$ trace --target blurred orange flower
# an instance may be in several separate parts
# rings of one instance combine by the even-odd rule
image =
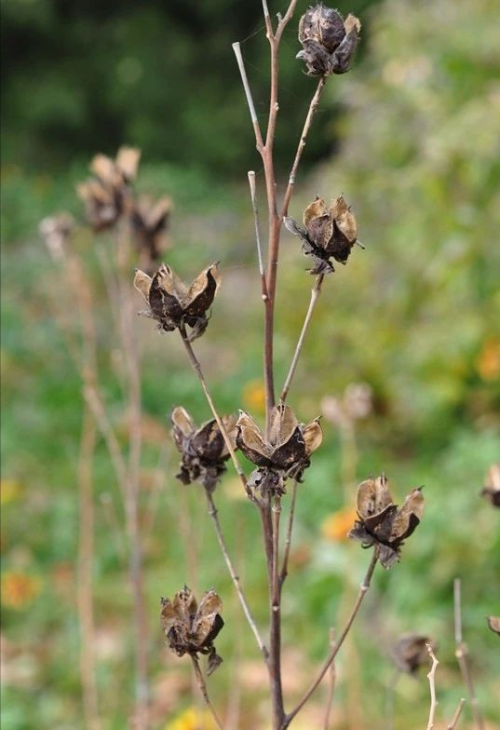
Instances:
[[[28,606],[39,594],[42,587],[42,583],[39,577],[17,572],[6,572],[2,575],[1,582],[1,602],[3,607],[15,610],[21,610]]]
[[[322,534],[325,539],[335,542],[347,542],[348,538],[347,535],[350,529],[352,528],[357,517],[357,513],[355,507],[345,507],[340,510],[335,512],[330,515],[323,521],[321,529]]]
[[[215,722],[211,716],[207,711],[203,711],[193,708],[188,708],[183,712],[174,720],[167,723],[165,730],[218,730]]]
[[[259,379],[255,379],[245,384],[242,391],[242,401],[245,408],[252,412],[264,413],[265,409],[265,390],[263,382]]]
[[[476,361],[476,367],[482,379],[486,381],[491,381],[497,379],[500,375],[500,339],[495,337],[489,337],[484,342]]]
[[[0,482],[0,503],[2,506],[11,502],[18,498],[20,495],[22,490],[21,485],[18,481],[10,479],[2,479]]]

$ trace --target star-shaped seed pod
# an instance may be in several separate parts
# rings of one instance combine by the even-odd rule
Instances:
[[[155,268],[155,264],[161,258],[163,253],[170,247],[170,241],[167,233],[172,209],[172,202],[170,198],[165,196],[155,201],[147,196],[141,196],[134,204],[131,213],[131,220],[134,243],[139,256],[139,267],[147,273],[152,274]]]
[[[345,265],[355,243],[361,246],[357,240],[357,222],[343,196],[339,196],[327,207],[324,199],[316,198],[305,210],[303,216],[304,227],[298,226],[295,220],[288,217],[283,218],[285,225],[290,232],[301,239],[304,253],[312,258],[315,265],[309,272],[314,275],[332,273],[334,268],[330,260],[332,258]]]
[[[300,481],[303,473],[310,463],[310,456],[322,443],[322,431],[318,418],[306,425],[299,424],[294,413],[290,407],[281,403],[273,408],[270,416],[269,435],[266,439],[251,416],[241,410],[237,425],[236,444],[247,458],[258,467],[251,475],[248,484],[250,488],[259,488],[262,493],[280,495],[285,493],[284,485],[288,477],[293,477]]]
[[[481,491],[481,496],[485,497],[493,506],[500,507],[500,464],[493,464],[487,473],[485,485]]]
[[[93,158],[90,167],[94,177],[77,186],[77,194],[84,203],[87,220],[94,230],[98,232],[113,227],[123,213],[128,213],[132,203],[131,184],[135,179],[141,152],[135,148],[122,147],[118,152],[115,162],[104,155],[98,155]]]
[[[358,488],[357,499],[357,510],[359,518],[350,532],[349,537],[360,541],[365,549],[374,546],[378,558],[382,566],[387,569],[400,559],[400,551],[404,542],[414,531],[420,522],[424,507],[424,499],[420,488],[413,489],[407,496],[403,504],[399,507],[395,505],[388,487],[385,475],[381,475],[377,480],[371,478],[361,483]]]
[[[226,470],[226,462],[230,456],[223,436],[214,418],[197,429],[193,420],[187,411],[181,407],[176,407],[173,411],[171,417],[173,426],[172,435],[177,448],[182,456],[180,471],[176,476],[184,484],[189,484],[198,480],[208,492],[212,493],[221,476]],[[231,416],[223,416],[222,422],[234,448],[235,448],[236,424],[236,419]]]
[[[437,644],[430,637],[414,633],[408,633],[401,636],[392,650],[392,655],[395,663],[399,670],[415,677],[420,667],[427,664],[429,660],[429,655],[427,645],[430,645],[434,652],[437,648]]]
[[[343,74],[348,71],[357,46],[361,24],[358,18],[351,14],[344,20],[338,11],[327,7],[320,3],[314,7],[310,7],[302,17],[299,24],[299,40],[303,48],[295,57],[305,62],[307,69],[307,76],[326,77],[333,74]]]
[[[490,616],[487,619],[488,627],[489,625],[490,630],[500,635],[500,617]]]
[[[134,286],[143,296],[149,308],[144,313],[157,321],[160,329],[167,332],[188,326],[191,330],[188,340],[192,341],[204,333],[208,324],[207,312],[212,303],[220,284],[220,277],[216,263],[206,268],[200,273],[189,287],[184,284],[169,266],[163,263],[152,277],[140,270],[136,270]]]
[[[199,654],[208,655],[208,669],[207,674],[211,674],[222,662],[222,658],[217,654],[213,643],[225,623],[221,616],[222,602],[215,590],[205,592],[198,606],[195,596],[189,588],[185,587],[175,595],[172,602],[167,598],[161,598],[161,625],[165,633],[170,649],[180,657],[186,654],[195,656]]]

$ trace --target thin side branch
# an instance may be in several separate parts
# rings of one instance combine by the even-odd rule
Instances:
[[[268,298],[267,291],[266,277],[263,259],[262,248],[262,240],[260,222],[256,194],[255,171],[248,171],[248,179],[254,219],[259,271],[261,279],[261,293],[263,301],[266,302]]]
[[[456,710],[451,720],[447,725],[447,730],[455,730],[461,715],[464,706],[466,702],[465,698],[461,698],[458,705]]]
[[[258,120],[252,95],[241,51],[240,42],[232,43],[232,47],[235,54],[242,81],[254,131],[256,140],[257,149],[262,153],[264,146],[263,138]]]
[[[215,709],[210,700],[205,680],[199,664],[198,658],[194,655],[190,655],[192,662],[197,683],[203,698],[219,730],[224,730],[223,725]]]
[[[216,407],[207,385],[200,363],[195,354],[187,335],[185,327],[181,327],[179,330],[188,355],[189,359],[201,385],[207,401],[218,426],[223,436],[226,447],[229,453],[235,469],[249,498],[256,503],[256,499],[247,487],[247,479],[241,466],[225,427]]]
[[[208,506],[208,511],[214,526],[218,542],[224,559],[248,623],[254,635],[260,650],[266,662],[268,661],[268,651],[263,641],[252,615],[242,588],[239,577],[236,572],[229,554],[218,516],[218,511],[216,508],[212,495],[205,489]]]
[[[285,194],[281,214],[282,218],[288,214],[288,209],[294,190],[298,169],[305,146],[309,132],[311,128],[314,116],[319,106],[320,99],[326,84],[326,77],[322,77],[319,81],[314,95],[311,101],[301,134],[295,158],[291,169]]]
[[[427,644],[427,649],[432,661],[432,665],[427,677],[429,681],[431,700],[427,730],[433,730],[434,726],[435,714],[438,703],[436,698],[435,677],[436,670],[439,662],[435,656],[431,644]]]
[[[307,702],[320,684],[323,678],[336,657],[350,630],[366,594],[369,589],[378,558],[374,552],[365,576],[361,585],[355,602],[344,628],[334,646],[331,650],[318,675],[303,697],[291,712],[285,718],[281,730],[286,730],[293,719]]]
[[[336,682],[336,668],[335,661],[333,661],[330,667],[330,680],[326,706],[324,726],[324,730],[329,730],[331,712],[332,708]],[[333,627],[330,630],[330,645],[333,649],[335,645],[335,631]]]
[[[280,398],[284,403],[288,395],[295,372],[302,349],[307,331],[309,327],[317,301],[321,293],[322,284],[325,276],[321,274],[317,276],[314,287],[311,291],[311,296],[309,305],[303,325],[288,373]]]
[[[461,607],[461,582],[458,577],[454,582],[454,613],[455,635],[455,642],[456,646],[455,655],[457,659],[465,686],[467,690],[475,725],[478,730],[484,730],[484,722],[475,693],[474,685],[470,668],[468,645],[463,641]]]
[[[291,547],[293,527],[298,487],[298,481],[295,479],[292,486],[292,492],[290,502],[290,509],[286,531],[285,536],[285,540],[283,560],[280,576],[280,587],[281,589],[288,574],[288,566]]]

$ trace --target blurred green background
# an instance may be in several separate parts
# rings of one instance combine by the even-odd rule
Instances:
[[[374,393],[374,411],[356,427],[357,454],[336,426],[324,419],[325,440],[300,488],[295,547],[284,606],[287,696],[300,696],[325,649],[329,627],[344,615],[369,558],[337,528],[354,499],[353,470],[357,479],[385,470],[399,499],[414,485],[424,484],[427,507],[423,523],[405,547],[401,564],[378,576],[339,664],[332,728],[387,728],[387,688],[393,674],[389,648],[403,630],[429,633],[439,641],[439,721],[448,720],[464,691],[454,657],[452,582],[462,577],[464,633],[471,652],[477,694],[490,728],[498,727],[498,638],[486,627],[485,616],[500,613],[500,514],[477,496],[490,466],[500,459],[500,250],[496,239],[500,224],[500,23],[497,0],[458,0],[357,2],[338,8],[361,16],[365,31],[353,72],[330,80],[307,147],[291,214],[296,218],[317,193],[329,199],[342,192],[352,205],[366,250],[355,250],[347,265],[326,280],[296,377],[291,403],[303,422],[319,414],[323,395],[340,396],[350,382],[368,382]],[[206,336],[195,345],[221,410],[247,409],[259,415],[261,384],[261,307],[245,171],[255,168],[261,193],[264,181],[230,44],[240,39],[262,125],[266,120],[268,64],[260,2],[70,2],[42,0],[6,0],[2,4],[2,620],[2,719],[6,730],[82,728],[76,578],[79,513],[77,468],[82,409],[81,386],[49,302],[67,304],[67,283],[51,262],[36,230],[42,217],[66,209],[82,220],[82,209],[73,189],[96,151],[114,155],[121,143],[139,146],[143,154],[137,188],[175,200],[168,261],[188,280],[213,260],[221,260],[223,283]],[[175,480],[177,457],[168,439],[168,412],[181,403],[201,422],[210,415],[175,335],[158,336],[150,320],[135,322],[142,357],[145,447],[141,493],[154,729],[195,730],[188,663],[165,652],[157,621],[159,595],[171,595],[192,577],[200,592],[215,585],[225,601],[226,626],[217,645],[226,662],[209,682],[217,705],[241,702],[239,728],[266,727],[265,678],[221,561],[198,486],[184,489]],[[133,686],[130,588],[116,533],[109,526],[110,503],[121,513],[118,490],[104,445],[98,442],[95,472],[96,556],[94,568],[98,692],[103,730],[127,727]],[[220,514],[259,622],[266,624],[266,590],[256,516],[229,472],[216,492]],[[75,239],[95,288],[102,387],[118,437],[125,441],[126,408],[119,385],[118,347],[94,250],[114,246],[112,235],[95,238],[82,228]],[[311,283],[297,240],[283,233],[276,345],[277,380],[284,378],[309,299]],[[305,77],[295,57],[297,18],[287,29],[282,48],[282,79],[276,154],[281,183],[285,180],[315,82]],[[407,730],[425,725],[429,692],[423,670],[418,680],[402,677],[394,694],[395,729]],[[321,694],[297,728],[321,727]],[[462,727],[473,727],[466,707]],[[270,3],[273,14],[285,4]]]

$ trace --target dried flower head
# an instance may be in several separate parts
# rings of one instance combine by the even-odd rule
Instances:
[[[45,243],[53,260],[57,262],[62,260],[65,256],[67,243],[74,228],[74,219],[69,213],[62,213],[60,214],[44,218],[39,225],[39,232]]]
[[[370,415],[372,408],[372,389],[367,383],[352,383],[347,386],[341,398],[331,396],[327,396],[322,400],[321,405],[322,412],[325,418],[339,428],[347,428],[351,427],[354,421],[365,418]]]
[[[414,633],[408,633],[401,636],[392,650],[392,655],[395,663],[399,670],[407,673],[411,675],[415,675],[421,666],[428,664],[429,660],[428,644],[435,651],[438,645],[430,637]]]
[[[500,617],[490,616],[487,619],[487,621],[488,625],[491,630],[499,635],[500,635]]]
[[[170,246],[168,232],[169,221],[172,209],[172,202],[170,198],[165,196],[156,201],[147,196],[142,196],[134,203],[131,215],[131,221],[135,244],[139,257],[139,267],[150,274],[154,271],[155,264]]]
[[[161,598],[161,624],[167,638],[169,647],[179,656],[186,654],[197,656],[198,653],[208,655],[208,674],[212,673],[221,664],[222,660],[217,654],[213,643],[225,623],[221,617],[222,601],[214,590],[206,591],[198,605],[193,593],[189,588],[185,587],[175,595],[172,602],[167,598]]]
[[[140,270],[136,270],[134,286],[143,296],[149,308],[144,314],[157,320],[160,329],[164,331],[172,331],[179,328],[188,326],[192,329],[188,340],[192,341],[203,334],[208,324],[207,312],[212,303],[220,284],[220,277],[216,263],[203,270],[188,288],[167,264],[162,264],[153,277]]]
[[[85,206],[85,214],[90,225],[98,232],[114,226],[120,217],[130,209],[132,203],[131,192],[131,184],[135,179],[141,151],[133,148],[123,147],[119,149],[115,162],[104,155],[98,155],[93,158],[90,167],[94,177],[77,186],[77,192]]]
[[[361,24],[358,18],[350,13],[344,21],[338,10],[325,7],[322,3],[310,8],[302,17],[299,24],[299,40],[303,48],[296,57],[305,62],[308,76],[324,77],[333,74],[342,74],[348,71],[357,46]]]
[[[176,477],[184,484],[189,484],[198,480],[209,492],[213,492],[220,477],[226,470],[225,463],[230,456],[223,436],[214,418],[197,429],[192,419],[188,412],[183,407],[177,407],[173,410],[171,418],[173,426],[172,433],[175,444],[182,456],[180,472]],[[221,419],[233,446],[235,446],[236,422],[232,416],[226,416]]]
[[[500,464],[495,464],[490,467],[486,477],[486,483],[481,492],[481,495],[485,497],[494,507],[500,507]]]
[[[357,501],[357,512],[359,517],[348,537],[361,541],[364,548],[374,546],[381,565],[385,568],[389,568],[400,559],[400,551],[404,542],[414,531],[420,522],[424,507],[424,499],[421,491],[421,487],[413,489],[407,496],[403,504],[399,507],[393,503],[392,497],[388,487],[386,478],[383,474],[378,478],[365,480],[358,486]]]
[[[341,263],[346,263],[353,246],[357,241],[357,225],[356,220],[343,196],[339,196],[327,207],[323,199],[317,197],[305,210],[303,216],[304,228],[298,226],[295,220],[291,218],[284,218],[284,223],[288,230],[302,240],[302,247],[305,254],[312,257],[315,266],[309,270],[311,274],[327,274],[333,272],[334,268],[330,260],[332,257]]]
[[[283,494],[285,481],[290,476],[300,480],[303,472],[310,464],[310,456],[322,443],[322,431],[318,418],[306,425],[299,424],[294,413],[290,407],[281,403],[274,407],[270,415],[269,435],[266,439],[253,419],[242,410],[237,423],[236,443],[245,456],[258,467],[252,474],[248,483],[250,488],[260,488],[262,493]]]

